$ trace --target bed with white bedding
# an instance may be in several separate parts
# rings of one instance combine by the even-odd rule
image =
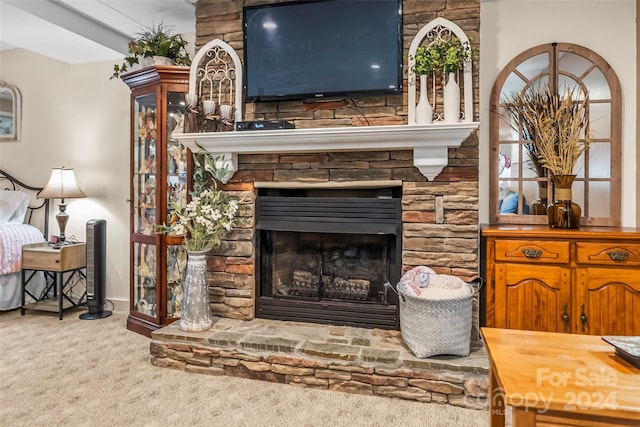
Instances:
[[[37,193],[41,188],[28,185],[23,183],[0,169],[0,310],[4,311],[21,307],[21,254],[23,245],[32,243],[45,242],[48,231],[48,224],[49,204],[48,200],[36,200]],[[30,281],[27,288],[31,294],[39,296],[45,288],[45,281],[43,272],[37,272]],[[25,304],[33,301],[27,293]]]

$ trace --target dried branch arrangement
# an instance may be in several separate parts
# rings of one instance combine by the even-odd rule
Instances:
[[[539,159],[539,151],[534,141],[536,140],[535,131],[535,127],[528,119],[540,111],[541,100],[540,91],[529,90],[521,93],[515,92],[509,95],[503,105],[506,112],[508,121],[511,126],[517,133],[522,135],[524,141],[523,146],[530,161],[533,169],[538,177],[544,177],[548,176],[547,169],[543,167]],[[531,114],[525,114],[524,110],[531,110]]]
[[[553,93],[549,87],[542,87],[510,95],[506,100],[504,107],[511,120],[512,125],[518,132],[522,132],[523,138],[531,142],[525,143],[525,148],[539,176],[547,176],[541,168],[546,169],[554,175],[572,175],[576,164],[581,154],[587,149],[589,144],[588,119],[586,112],[588,98],[580,99],[573,90],[568,90],[562,95]]]

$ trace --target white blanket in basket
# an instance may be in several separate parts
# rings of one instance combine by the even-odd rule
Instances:
[[[418,266],[405,273],[398,284],[398,289],[402,294],[420,298],[431,299],[440,299],[461,298],[470,295],[473,291],[464,281],[456,276],[437,274],[431,268],[423,266]]]

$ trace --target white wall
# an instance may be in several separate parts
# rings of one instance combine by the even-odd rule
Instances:
[[[127,201],[129,194],[129,88],[120,79],[109,80],[114,62],[105,62],[71,65],[20,49],[0,52],[0,79],[17,86],[22,93],[22,136],[20,142],[0,143],[0,167],[27,184],[41,187],[45,184],[53,167],[74,167],[80,188],[87,194],[88,198],[67,200],[67,213],[71,216],[65,234],[84,241],[86,222],[91,219],[98,218],[107,220],[107,298],[117,304],[118,308],[127,310],[129,295],[129,209]],[[59,210],[53,204],[50,222],[50,234],[58,234],[58,226],[53,216]]]
[[[494,0],[481,2],[480,68],[480,200],[488,200],[489,188],[489,112],[490,92],[497,76],[507,63],[521,52],[537,45],[554,42],[564,42],[578,44],[595,51],[611,65],[620,80],[623,100],[622,161],[622,226],[636,227],[636,200],[639,190],[636,186],[636,95],[636,22],[636,2],[631,0]],[[489,204],[480,204],[480,222],[485,223],[489,221]]]

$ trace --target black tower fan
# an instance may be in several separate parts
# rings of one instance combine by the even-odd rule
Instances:
[[[87,222],[86,229],[87,251],[86,255],[87,263],[87,278],[86,280],[88,312],[80,315],[80,319],[89,320],[102,318],[110,316],[112,312],[104,309],[106,298],[106,221],[102,219],[92,219]]]

